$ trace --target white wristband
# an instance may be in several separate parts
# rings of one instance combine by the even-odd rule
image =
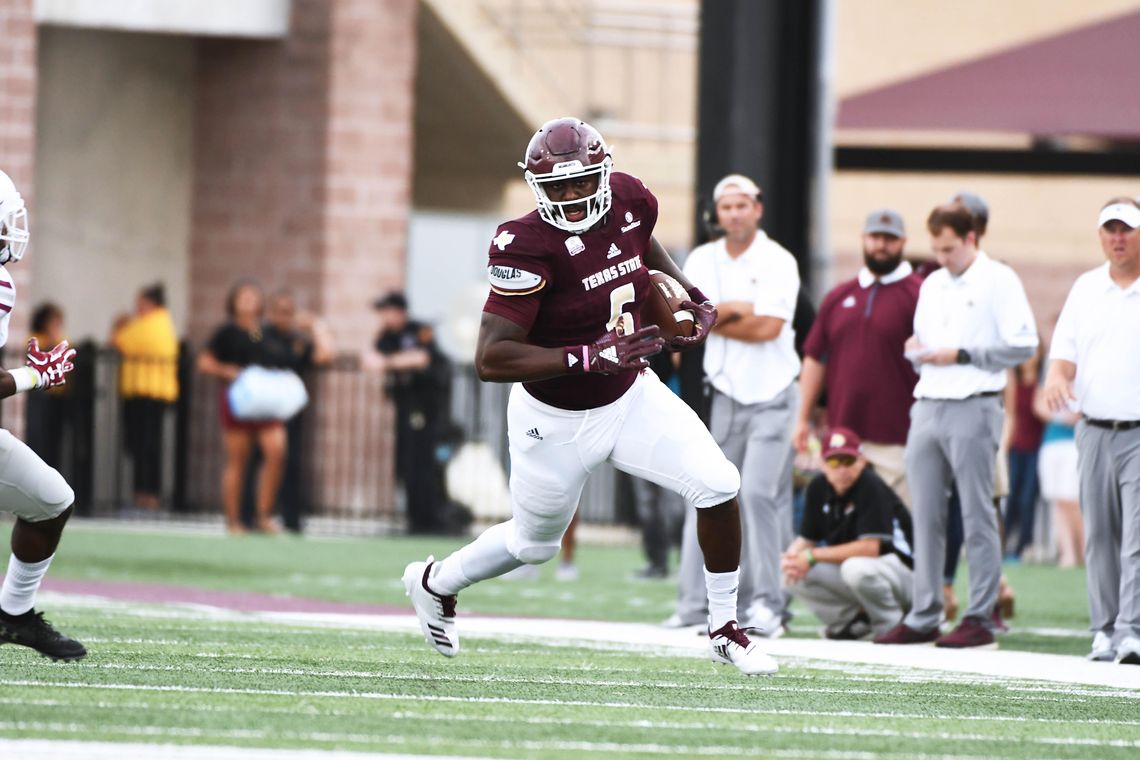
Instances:
[[[41,386],[41,378],[39,373],[30,367],[23,366],[8,371],[15,381],[16,392],[18,393],[37,388]]]

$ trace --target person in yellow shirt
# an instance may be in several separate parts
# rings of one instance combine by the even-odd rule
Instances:
[[[126,450],[132,459],[135,507],[156,511],[161,502],[163,450],[163,423],[167,413],[179,396],[178,367],[179,343],[171,315],[166,308],[164,287],[160,282],[141,289],[136,298],[136,315],[118,320],[111,343],[121,356],[119,388],[123,401]]]

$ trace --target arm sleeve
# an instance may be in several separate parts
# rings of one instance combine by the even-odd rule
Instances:
[[[792,255],[780,249],[786,260],[781,261],[778,267],[772,267],[770,276],[761,278],[757,285],[754,301],[754,313],[758,316],[769,316],[778,318],[790,323],[794,317],[800,285],[799,273]]]
[[[893,524],[892,519],[894,502],[897,497],[881,479],[876,477],[868,479],[861,489],[858,495],[857,512],[855,525],[856,533],[859,539],[873,538],[889,542],[893,536]]]
[[[1053,333],[1049,358],[1068,361],[1076,363],[1077,359],[1077,347],[1076,343],[1077,331],[1077,320],[1075,302],[1075,294],[1080,284],[1079,280],[1071,290],[1062,309]]]
[[[826,481],[823,475],[817,475],[809,484],[805,493],[805,506],[800,531],[800,536],[817,544],[825,539],[825,528],[822,518],[822,510],[826,496]]]
[[[835,299],[833,295],[835,291],[831,292],[824,299],[820,306],[819,311],[804,342],[804,354],[822,363],[826,363],[827,356],[829,352],[830,337],[827,331],[827,325]]]
[[[500,227],[489,249],[487,273],[490,285],[490,292],[483,311],[503,317],[527,329],[532,326],[551,279],[550,266],[541,253],[541,242],[533,232],[523,225],[508,223]]]
[[[228,328],[224,325],[216,330],[206,345],[207,350],[219,361],[225,363],[232,363],[233,359],[228,348],[229,341],[227,339]]]
[[[984,370],[993,372],[1010,368],[1031,358],[1038,344],[1038,339],[1035,320],[1020,279],[1010,270],[1006,269],[997,314],[1000,345],[965,347],[970,354],[972,364]]]

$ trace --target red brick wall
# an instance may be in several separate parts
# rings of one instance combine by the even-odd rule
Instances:
[[[0,127],[0,168],[11,177],[28,205],[31,242],[23,262],[9,267],[17,288],[18,305],[11,315],[8,356],[18,354],[25,338],[32,304],[29,299],[31,276],[30,258],[35,256],[36,222],[34,202],[35,121],[37,76],[36,63],[37,52],[36,31],[32,8],[34,0],[9,0],[0,5]],[[22,404],[18,397],[4,404],[4,425],[19,436],[23,431]],[[9,365],[19,362],[9,358]]]
[[[376,329],[369,303],[379,292],[403,282],[412,172],[413,89],[415,72],[416,0],[296,0],[289,38],[283,42],[204,40],[199,43],[196,79],[195,168],[190,297],[192,338],[199,342],[221,318],[225,292],[236,277],[255,276],[268,288],[294,288],[303,304],[326,314],[341,347],[357,349]]]
[[[358,351],[375,333],[377,326],[370,304],[379,293],[403,283],[413,164],[413,107],[417,0],[294,0],[290,35],[282,42],[200,40],[197,50],[189,336],[199,347],[223,317],[225,295],[236,278],[255,277],[269,290],[289,286],[302,305],[325,316],[342,351]],[[391,510],[392,422],[387,405],[359,394],[322,394],[325,383],[316,385],[310,421],[321,444],[322,461],[348,463],[368,471],[338,506],[358,514]],[[317,490],[344,479],[327,467],[317,474]],[[200,453],[217,446],[216,432],[199,436],[193,444]],[[367,484],[380,477],[380,495]],[[211,404],[197,413],[214,414]]]

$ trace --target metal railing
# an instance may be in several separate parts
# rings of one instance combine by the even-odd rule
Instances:
[[[64,388],[25,396],[25,440],[50,464],[60,470],[76,492],[76,513],[82,516],[221,521],[221,472],[225,460],[219,410],[221,388],[216,380],[194,372],[192,351],[184,344],[175,369],[179,385],[178,401],[162,406],[153,449],[142,455],[157,457],[159,506],[151,511],[135,504],[135,469],[140,466],[128,445],[131,437],[120,387],[121,358],[115,350],[91,344],[79,346],[78,365]],[[289,428],[291,453],[298,473],[283,486],[298,503],[307,522],[325,532],[365,534],[403,530],[404,504],[393,467],[395,440],[395,415],[381,375],[363,370],[354,357],[345,357],[304,377],[311,401]],[[454,434],[440,442],[440,466],[444,468],[467,443],[482,447],[482,470],[462,470],[457,477],[480,481],[460,483],[451,496],[482,520],[505,519],[509,510],[503,486],[496,507],[482,513],[478,504],[464,504],[465,495],[494,479],[505,483],[509,468],[505,412],[510,385],[480,382],[470,365],[455,365],[450,396]],[[618,507],[618,484],[613,470],[604,466],[590,479],[579,507],[584,521],[608,523],[628,516],[629,510]]]

